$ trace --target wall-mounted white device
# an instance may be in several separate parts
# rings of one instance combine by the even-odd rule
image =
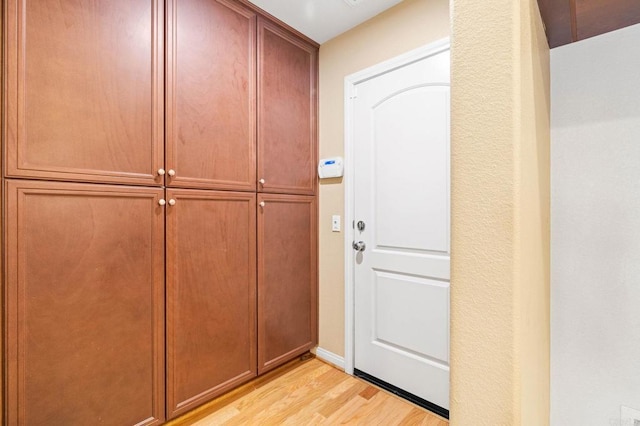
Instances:
[[[344,165],[342,157],[333,157],[331,158],[321,159],[318,166],[318,174],[320,179],[342,177],[344,172]]]

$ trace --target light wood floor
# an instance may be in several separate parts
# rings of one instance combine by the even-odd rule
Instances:
[[[240,397],[214,407],[217,411],[209,414],[199,413],[199,419],[181,420],[178,424],[197,426],[242,425],[336,425],[340,424],[357,425],[379,425],[383,426],[404,425],[447,426],[448,422],[429,412],[363,381],[348,375],[341,371],[316,359],[298,363],[295,368],[268,381],[256,384],[250,392]]]

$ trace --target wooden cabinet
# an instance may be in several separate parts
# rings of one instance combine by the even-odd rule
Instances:
[[[167,199],[172,206],[167,207],[167,391],[169,417],[174,417],[256,376],[256,246],[255,237],[256,215],[256,193],[244,193],[189,190],[167,190]]]
[[[177,173],[168,179],[168,186],[256,191],[256,113],[255,109],[256,91],[256,13],[234,1],[224,0],[167,0],[167,169],[172,169]]]
[[[64,0],[49,2],[34,0],[7,0],[5,6],[6,13],[5,112],[5,160],[7,176],[149,185],[162,185],[162,179],[156,171],[163,166],[163,101],[164,27],[163,4],[161,0],[114,0],[97,2]]]
[[[177,416],[311,349],[317,342],[317,45],[276,23],[246,0],[60,0],[53,2],[30,0],[6,0],[3,4],[2,119],[2,233],[5,331],[3,384],[4,424],[18,425],[158,424]]]
[[[311,349],[317,342],[317,214],[315,197],[273,194],[259,194],[258,199],[259,204],[258,213],[258,373],[261,374]]]
[[[317,48],[303,41],[275,24],[263,19],[258,19],[258,167],[259,191],[272,193],[315,194],[316,189],[317,145]]]
[[[41,425],[54,423],[68,425],[110,424],[160,424],[164,418],[164,209],[157,204],[163,192],[154,188],[20,181],[7,181],[6,186],[6,300],[6,420],[8,425]]]

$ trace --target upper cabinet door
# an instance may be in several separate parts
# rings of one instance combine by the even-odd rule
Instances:
[[[33,0],[7,0],[6,8],[5,124],[6,175],[12,177],[29,177],[64,180],[161,185],[164,179],[157,172],[163,165],[163,48],[164,20],[162,2],[158,0],[111,0],[107,1],[59,0],[53,2]]]
[[[259,19],[258,26],[258,190],[262,192],[305,194],[314,195],[316,190],[317,142],[317,49],[276,25],[265,20]]]
[[[168,185],[176,187],[211,188],[218,189],[255,190],[256,134],[255,102],[256,96],[256,14],[232,0],[168,0],[167,11],[167,153]]]

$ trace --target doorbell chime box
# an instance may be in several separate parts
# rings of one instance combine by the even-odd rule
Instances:
[[[320,159],[318,167],[318,174],[320,179],[342,177],[344,170],[343,157],[331,157],[333,158]]]

